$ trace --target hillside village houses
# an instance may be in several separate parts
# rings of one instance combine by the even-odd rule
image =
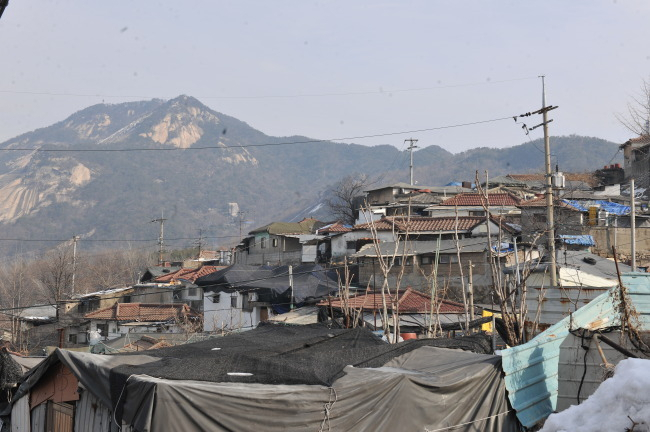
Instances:
[[[439,187],[394,183],[367,190],[357,209],[358,218],[354,224],[336,220],[322,221],[309,217],[299,222],[272,222],[247,232],[236,246],[187,261],[149,267],[136,284],[76,295],[59,304],[17,315],[21,347],[36,354],[48,345],[53,352],[32,382],[19,385],[17,401],[7,407],[13,420],[20,415],[37,423],[57,402],[85,413],[85,404],[96,405],[107,419],[112,415],[112,401],[85,390],[77,394],[39,396],[41,386],[59,386],[55,372],[75,375],[75,387],[85,388],[94,357],[66,353],[68,349],[117,354],[119,361],[132,361],[119,353],[159,349],[168,366],[181,358],[189,367],[139,366],[156,368],[162,376],[201,384],[201,371],[186,351],[202,346],[201,361],[218,368],[232,332],[244,351],[229,359],[232,373],[252,373],[241,369],[250,364],[245,350],[246,333],[256,341],[254,364],[270,363],[269,370],[280,371],[287,367],[272,347],[293,343],[292,338],[306,338],[289,351],[309,365],[313,340],[328,341],[340,334],[367,345],[334,348],[330,356],[347,358],[358,349],[377,350],[383,342],[369,331],[393,340],[416,338],[420,350],[444,349],[427,345],[462,348],[472,355],[490,353],[512,341],[503,314],[522,315],[523,341],[531,343],[564,320],[619,288],[619,273],[631,275],[630,242],[632,220],[636,223],[637,264],[650,266],[650,223],[642,191],[630,191],[626,184],[603,184],[602,179],[621,179],[620,167],[609,166],[596,175],[578,174],[565,176],[570,187],[555,187],[553,201],[558,288],[552,288],[547,242],[547,214],[543,176],[512,174],[492,178],[479,188],[469,183]],[[505,285],[517,305],[502,310],[494,288],[498,284]],[[626,143],[626,167],[635,165],[641,147]],[[480,343],[472,339],[483,325],[491,336]],[[639,196],[636,215],[631,215],[631,193]],[[499,375],[504,387],[516,389],[510,378]],[[256,368],[261,383],[268,384],[272,379]],[[439,331],[432,338],[433,310]],[[387,285],[392,292],[387,299],[380,294]],[[612,247],[616,247],[619,264],[612,260]],[[322,321],[327,321],[327,333],[320,334]],[[65,415],[78,421],[74,409]],[[278,339],[264,341],[262,332]],[[15,330],[4,337],[15,341]],[[38,405],[29,407],[30,396]]]

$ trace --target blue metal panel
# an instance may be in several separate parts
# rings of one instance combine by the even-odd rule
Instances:
[[[549,328],[528,343],[502,351],[503,368],[506,375],[505,379],[511,404],[517,412],[517,416],[524,426],[531,427],[548,416],[556,409],[558,392],[558,374],[560,346],[569,334],[569,330],[584,327],[593,329],[618,325],[620,321],[618,315],[618,305],[614,304],[613,290],[619,289],[615,288],[597,297],[591,302]],[[650,274],[629,273],[622,276],[623,284],[628,289],[629,297],[639,316],[639,323],[642,329],[650,329]]]

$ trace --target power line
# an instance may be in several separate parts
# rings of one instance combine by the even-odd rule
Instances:
[[[470,126],[512,119],[512,116],[504,117],[478,121],[420,129],[385,133],[325,139],[313,139],[296,141],[274,142],[255,144],[244,144],[225,146],[201,146],[182,148],[178,147],[160,148],[125,148],[109,149],[89,148],[67,149],[43,148],[32,148],[14,147],[0,148],[0,151],[56,152],[63,153],[86,152],[122,152],[145,151],[173,151],[196,150],[222,150],[227,149],[290,145],[322,143],[326,142],[347,141],[392,136],[410,134]]]
[[[201,95],[196,97],[200,99],[240,99],[244,100],[257,99],[274,99],[295,98],[318,97],[362,96],[365,95],[382,95],[387,94],[439,90],[439,89],[468,87],[497,84],[536,79],[536,76],[510,79],[483,81],[479,82],[444,85],[429,87],[422,87],[402,89],[381,89],[369,91],[334,92],[328,93],[299,93],[279,95]],[[0,90],[0,93],[9,94],[40,96],[81,97],[111,98],[126,99],[172,99],[177,96],[166,96],[166,97],[146,95],[113,95],[94,93],[43,92],[10,90]]]

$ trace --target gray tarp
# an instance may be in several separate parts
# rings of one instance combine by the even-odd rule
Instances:
[[[347,367],[343,377],[335,381],[331,388],[315,385],[281,385],[226,383],[160,379],[145,375],[131,375],[127,381],[125,390],[120,393],[119,406],[123,408],[122,419],[137,431],[240,431],[244,430],[287,431],[324,430],[349,431],[434,431],[457,425],[453,431],[516,431],[516,420],[508,408],[500,365],[500,357],[442,348],[422,347],[389,361],[384,367],[373,369]],[[147,356],[105,356],[58,351],[58,358],[69,367],[85,386],[103,402],[107,403],[108,377],[118,362],[138,363],[153,360]]]

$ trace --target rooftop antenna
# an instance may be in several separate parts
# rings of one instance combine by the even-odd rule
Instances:
[[[418,139],[415,139],[411,138],[409,139],[405,139],[404,142],[409,142],[410,144],[408,148],[406,149],[410,151],[410,185],[414,185],[413,174],[413,150],[414,148],[418,148],[419,147],[414,144],[418,142]]]

